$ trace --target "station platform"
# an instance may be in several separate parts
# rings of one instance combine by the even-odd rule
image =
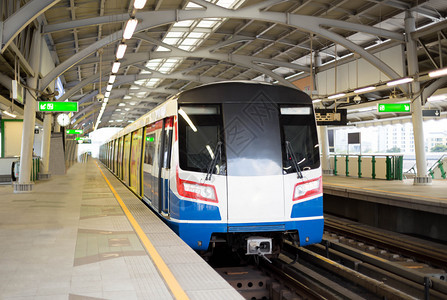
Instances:
[[[323,189],[325,194],[348,197],[357,199],[417,210],[447,215],[447,180],[433,180],[432,185],[420,186],[422,185],[413,185],[413,179],[396,180],[388,181],[389,180],[361,178],[341,176],[325,176],[323,178]]]
[[[433,180],[432,185],[413,185],[413,179],[396,180],[390,181],[379,179],[358,178],[342,176],[328,176],[323,176],[324,208],[325,213],[353,220],[360,223],[388,230],[431,239],[447,243],[447,217],[447,180]]]
[[[234,289],[173,232],[147,207],[103,166],[93,161],[73,165],[65,175],[52,176],[51,180],[38,182],[30,193],[14,194],[12,186],[0,186],[0,299],[219,299],[244,299]]]

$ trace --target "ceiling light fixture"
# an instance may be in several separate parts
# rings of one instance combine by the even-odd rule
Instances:
[[[414,79],[409,77],[405,77],[407,78],[404,78],[388,82],[387,85],[388,86],[393,86],[401,84],[408,83],[414,81]]]
[[[123,38],[126,39],[131,39],[132,36],[135,30],[138,23],[138,20],[134,18],[132,18],[128,20],[125,26],[125,28],[123,32]]]
[[[108,90],[104,95],[105,98],[109,98],[110,97],[110,93]]]
[[[108,84],[109,82],[109,84],[113,84],[116,78],[116,75],[110,75],[109,80]]]
[[[440,94],[442,95],[438,95],[432,96],[427,98],[427,100],[431,102],[436,101],[438,101],[447,100],[447,94]]]
[[[112,66],[112,73],[117,73],[119,71],[120,65],[122,63],[118,62],[114,62]]]
[[[341,94],[337,94],[329,96],[328,95],[328,99],[333,99],[340,98],[346,95],[345,93],[339,93]]]
[[[145,6],[146,2],[146,0],[135,0],[134,3],[134,8],[137,9],[141,9]]]
[[[127,45],[123,43],[122,43],[118,46],[116,54],[116,58],[119,59],[123,58],[127,48]]]
[[[440,69],[435,71],[429,72],[429,77],[434,78],[434,77],[438,77],[447,75],[447,68],[442,68],[444,69]]]
[[[4,110],[3,113],[13,118],[14,118],[18,117],[14,114],[12,113],[7,112],[9,111]]]
[[[106,91],[109,92],[112,90],[113,86],[112,84],[108,84],[106,88]]]
[[[362,88],[355,90],[354,89],[354,93],[361,93],[373,90],[377,89],[376,88],[375,86],[372,86],[368,87]]]

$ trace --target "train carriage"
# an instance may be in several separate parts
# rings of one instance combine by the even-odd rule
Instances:
[[[315,119],[311,99],[304,93],[288,87],[249,82],[225,82],[206,85],[183,92],[171,98],[112,137],[106,147],[101,147],[102,152],[114,147],[111,160],[101,153],[100,157],[112,171],[144,201],[190,246],[196,250],[208,251],[218,243],[224,243],[247,254],[269,255],[278,250],[284,237],[292,238],[301,246],[320,242],[323,230],[322,181]]]

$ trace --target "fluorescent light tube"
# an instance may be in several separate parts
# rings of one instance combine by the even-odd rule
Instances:
[[[109,92],[112,90],[113,86],[112,84],[108,84],[106,88],[106,91]]]
[[[442,68],[444,69],[440,69],[432,72],[429,72],[428,76],[432,78],[434,77],[438,77],[447,75],[447,68]]]
[[[108,83],[111,84],[113,84],[116,78],[116,75],[110,75]]]
[[[442,95],[438,95],[432,96],[427,98],[427,100],[431,102],[434,101],[438,101],[447,100],[447,94],[440,94]]]
[[[104,96],[105,98],[109,98],[110,96],[110,92],[105,92]]]
[[[404,78],[388,82],[387,85],[388,86],[393,86],[406,83],[412,82],[415,79],[411,78],[407,77],[408,78]]]
[[[14,118],[18,117],[14,114],[10,113],[5,110],[4,109],[3,113],[13,118]]]
[[[120,43],[117,49],[116,56],[117,59],[119,59],[123,58],[124,55],[127,47],[127,45],[122,43],[121,45]]]
[[[361,93],[369,91],[376,89],[376,87],[372,86],[368,87],[362,88],[355,90],[354,89],[354,93]]]
[[[134,8],[137,9],[141,9],[145,6],[146,2],[146,0],[135,0],[134,3]]]
[[[341,94],[337,94],[329,96],[328,99],[331,99],[340,98],[346,95],[345,93],[339,93]]]
[[[132,36],[135,30],[139,20],[132,18],[128,20],[125,26],[125,28],[123,32],[123,38],[126,39],[131,39]]]
[[[120,65],[122,63],[118,62],[114,62],[112,68],[112,73],[117,73],[119,71]]]

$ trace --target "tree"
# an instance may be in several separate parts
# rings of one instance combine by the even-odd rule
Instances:
[[[387,153],[397,153],[401,152],[401,149],[398,147],[394,146],[393,148],[389,149],[386,150]]]
[[[447,152],[447,145],[440,144],[436,144],[435,146],[430,149],[432,153],[433,152]]]

